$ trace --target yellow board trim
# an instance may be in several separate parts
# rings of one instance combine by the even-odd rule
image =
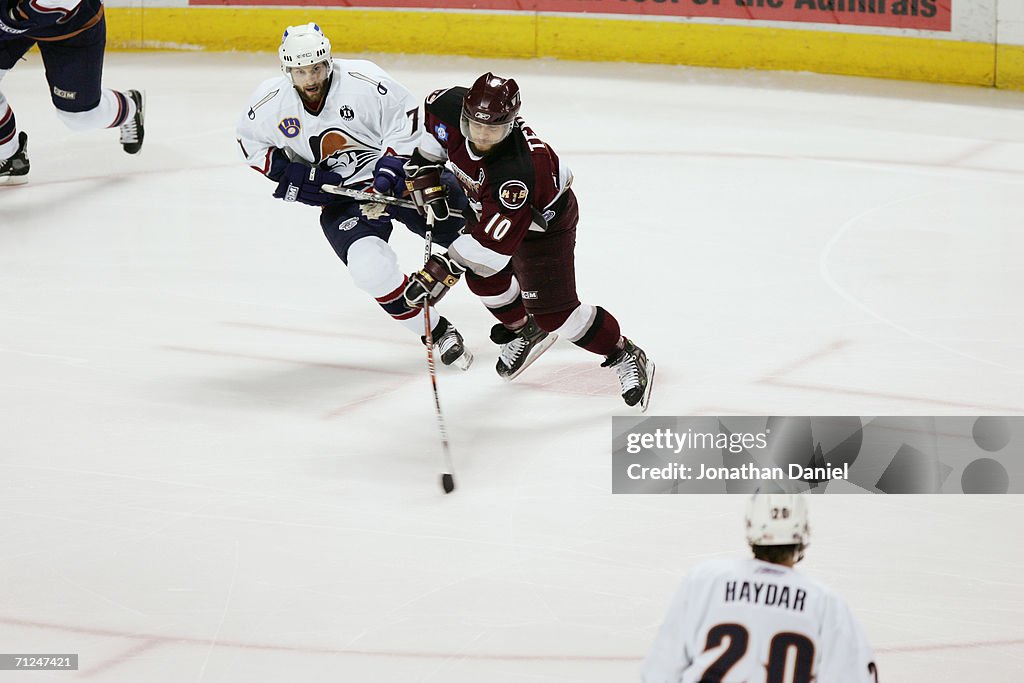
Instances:
[[[1024,89],[1024,47],[893,36],[667,21],[636,20],[525,13],[489,13],[313,8],[193,7],[108,8],[108,46],[112,49],[177,49],[275,51],[284,26],[317,21],[329,36],[334,35],[340,52],[393,52],[519,58],[551,57],[570,60],[682,64],[708,67],[789,70]]]
[[[1020,90],[1024,90],[1024,46],[998,45],[996,51],[997,76],[996,87]]]

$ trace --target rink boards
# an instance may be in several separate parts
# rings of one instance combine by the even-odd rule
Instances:
[[[478,0],[346,0],[344,8],[329,0],[303,0],[301,8],[286,0],[145,0],[111,0],[108,5],[110,47],[121,49],[160,49],[265,51],[277,48],[282,26],[317,21],[329,35],[345,36],[336,46],[341,53],[384,52],[677,64],[714,67],[803,71],[1024,89],[1024,4],[986,0],[935,2],[927,0],[632,0]]]

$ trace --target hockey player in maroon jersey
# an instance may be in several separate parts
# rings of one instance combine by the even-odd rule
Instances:
[[[407,186],[414,201],[424,214],[433,213],[436,220],[443,220],[449,212],[440,178],[443,163],[447,162],[469,199],[473,215],[468,216],[464,234],[455,239],[444,254],[434,254],[420,271],[412,275],[404,293],[411,306],[438,301],[465,272],[468,286],[499,321],[491,330],[491,339],[501,347],[495,370],[509,381],[521,373],[561,335],[587,351],[606,357],[602,365],[616,370],[626,404],[647,409],[655,367],[635,343],[621,335],[618,320],[605,309],[579,301],[575,283],[574,249],[578,216],[577,198],[571,188],[572,175],[553,150],[518,117],[521,101],[517,82],[487,73],[478,78],[471,88],[455,87],[434,92],[426,99],[424,135],[406,167]]]
[[[0,81],[33,45],[38,45],[58,117],[69,129],[77,131],[119,127],[122,147],[129,154],[139,153],[143,142],[144,107],[142,93],[134,89],[123,92],[101,88],[102,67],[106,40],[106,28],[102,0],[0,0]],[[0,91],[0,186],[24,184],[28,176],[27,133],[17,131],[14,113]]]

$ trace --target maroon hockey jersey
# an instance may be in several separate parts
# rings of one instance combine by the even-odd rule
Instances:
[[[488,277],[505,267],[522,242],[539,233],[549,233],[573,229],[578,219],[577,205],[571,190],[572,173],[560,161],[554,151],[519,118],[506,138],[483,157],[475,154],[460,130],[460,118],[466,87],[435,91],[425,101],[425,130],[418,152],[429,159],[449,162],[452,170],[468,198],[474,215],[468,217],[464,235],[456,239],[449,249],[449,254],[480,276]]]

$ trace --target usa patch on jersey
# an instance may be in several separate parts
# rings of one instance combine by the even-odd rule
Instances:
[[[522,181],[516,180],[508,180],[500,186],[498,194],[500,203],[507,208],[514,210],[518,209],[525,205],[528,195],[528,190],[526,186]]]

